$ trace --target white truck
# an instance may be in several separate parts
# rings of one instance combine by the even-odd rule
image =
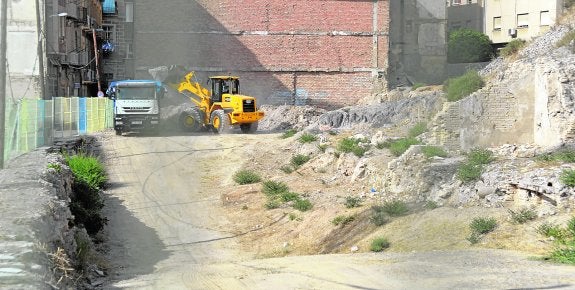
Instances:
[[[115,81],[111,82],[106,92],[107,96],[114,101],[114,128],[117,135],[122,135],[123,132],[148,132],[155,134],[159,134],[160,116],[160,100],[164,95],[166,90],[160,82],[152,80],[123,80],[121,81]]]

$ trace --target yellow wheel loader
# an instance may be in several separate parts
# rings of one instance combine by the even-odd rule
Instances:
[[[210,90],[203,87],[197,82],[193,80],[194,72],[190,72],[185,75],[183,80],[178,83],[170,82],[169,78],[165,81],[170,83],[181,93],[188,97],[195,105],[182,112],[178,120],[183,128],[189,131],[200,131],[203,129],[211,129],[217,133],[225,133],[230,131],[234,127],[239,127],[243,133],[252,133],[256,131],[258,126],[258,121],[264,117],[264,113],[258,110],[256,104],[256,98],[249,96],[241,95],[239,78],[235,76],[215,76],[209,77],[208,83]]]

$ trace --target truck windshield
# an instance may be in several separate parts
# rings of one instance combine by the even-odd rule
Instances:
[[[122,88],[118,88],[117,95],[117,99],[121,100],[138,99],[155,99],[156,97],[156,91],[154,87],[126,87]]]

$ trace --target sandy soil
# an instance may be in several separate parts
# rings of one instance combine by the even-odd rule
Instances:
[[[504,221],[504,209],[461,209],[441,208],[429,211],[421,211],[395,220],[384,227],[377,228],[361,219],[343,228],[334,227],[330,222],[338,213],[356,213],[361,216],[368,208],[346,209],[340,205],[345,192],[337,194],[345,185],[322,188],[323,183],[315,176],[303,174],[281,175],[269,163],[284,164],[289,158],[280,154],[289,144],[284,140],[278,140],[278,134],[169,136],[153,137],[131,136],[115,136],[109,135],[104,142],[111,185],[105,210],[110,221],[107,228],[111,278],[110,288],[173,289],[425,289],[565,288],[575,288],[575,267],[554,265],[531,258],[532,254],[484,249],[478,247],[510,248],[510,244],[525,240],[526,248],[541,249],[551,244],[543,241],[535,245],[524,239],[526,231],[508,230],[503,226],[478,246],[471,247],[465,239],[470,218],[488,213]],[[271,210],[263,209],[264,198],[257,185],[235,186],[232,180],[233,172],[246,167],[260,167],[265,178],[277,178],[288,181],[298,192],[306,192],[315,205],[311,212],[299,213],[288,207]],[[358,245],[361,253],[367,251],[367,240],[382,234],[388,237],[393,246],[385,253],[334,254],[311,256],[305,254],[328,253],[349,253],[350,245]],[[267,151],[260,156],[253,153]]]

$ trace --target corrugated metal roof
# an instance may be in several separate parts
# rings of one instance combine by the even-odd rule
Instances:
[[[114,0],[104,0],[103,5],[103,13],[106,14],[116,14],[116,1]]]

